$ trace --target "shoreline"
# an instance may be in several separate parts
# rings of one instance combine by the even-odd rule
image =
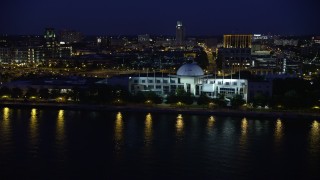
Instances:
[[[112,111],[133,112],[140,113],[138,112],[161,113],[172,113],[198,115],[205,115],[228,116],[232,117],[261,118],[272,118],[295,119],[305,119],[307,118],[313,120],[320,120],[320,113],[316,112],[309,112],[287,111],[279,111],[247,110],[225,109],[189,108],[191,107],[180,108],[169,106],[164,106],[158,105],[150,106],[138,105],[140,104],[118,106],[112,105],[83,104],[71,104],[67,103],[63,104],[49,103],[36,103],[8,102],[1,102],[0,107],[18,108],[22,108],[57,109],[72,110],[95,111]]]

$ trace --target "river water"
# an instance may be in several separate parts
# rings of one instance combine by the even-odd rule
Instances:
[[[320,179],[320,121],[313,119],[258,119],[216,116],[152,113],[104,112],[38,109],[16,109],[7,107],[0,109],[0,179],[287,179]]]

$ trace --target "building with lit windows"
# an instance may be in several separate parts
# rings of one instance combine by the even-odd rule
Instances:
[[[236,34],[234,35],[224,35],[223,42],[223,48],[219,48],[218,50],[218,54],[221,59],[219,59],[221,62],[221,69],[225,70],[227,69],[231,71],[237,71],[245,69],[251,67],[251,57],[252,39],[252,35],[248,35]]]
[[[39,47],[17,47],[12,49],[11,56],[13,61],[12,62],[20,64],[21,63],[38,63],[42,61],[43,61],[43,52],[41,48]]]
[[[252,44],[252,37],[254,36],[250,35],[235,34],[233,35],[224,35],[223,42],[223,47],[226,48],[251,48]]]
[[[81,41],[83,37],[82,33],[80,32],[75,31],[71,30],[62,30],[60,33],[60,42],[64,42],[66,44],[77,43]]]
[[[211,75],[205,75],[203,69],[195,63],[189,63],[181,66],[177,71],[176,75],[166,75],[158,76],[154,73],[150,73],[145,76],[141,76],[129,77],[129,91],[134,94],[140,91],[152,91],[164,97],[169,94],[176,91],[179,87],[190,93],[196,97],[198,97],[202,94],[206,94],[208,97],[215,98],[219,96],[219,94],[224,94],[226,98],[231,98],[237,94],[242,95],[244,100],[247,101],[247,92],[248,84],[247,80],[243,79],[232,79],[216,78]]]
[[[176,30],[176,44],[178,45],[182,45],[184,41],[185,35],[184,28],[181,21],[177,21]]]
[[[47,28],[45,29],[44,40],[45,41],[44,50],[45,58],[55,58],[57,54],[57,41],[55,32],[53,28]]]

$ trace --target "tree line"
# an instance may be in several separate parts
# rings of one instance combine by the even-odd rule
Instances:
[[[148,104],[159,104],[164,103],[183,106],[195,104],[204,106],[208,106],[210,103],[212,107],[225,107],[227,104],[225,100],[224,95],[219,95],[219,98],[215,99],[210,98],[204,94],[199,97],[194,97],[191,93],[187,92],[183,89],[179,88],[176,91],[169,94],[165,97],[163,97],[151,91],[141,91],[135,94],[130,93],[127,89],[120,86],[98,85],[94,85],[87,87],[75,87],[65,92],[61,92],[60,88],[55,88],[51,89],[45,88],[37,89],[30,87],[24,91],[17,87],[11,89],[4,86],[0,87],[0,94],[1,100],[5,101],[12,100],[37,101],[41,101],[45,102],[47,101],[54,100],[58,102],[74,102],[83,103],[104,104],[108,104],[123,105],[127,103]],[[238,95],[231,99],[234,108],[240,106],[244,103],[242,96]]]

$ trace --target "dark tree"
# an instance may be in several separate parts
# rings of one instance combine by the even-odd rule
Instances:
[[[151,100],[151,102],[157,104],[161,104],[162,102],[162,98],[154,92],[150,91],[148,92],[146,92],[145,95],[145,99],[147,100]]]
[[[90,99],[90,95],[88,89],[80,88],[79,88],[77,93],[78,95],[78,96],[80,102],[88,103],[93,100],[92,99],[91,97]]]
[[[189,105],[193,104],[194,100],[194,98],[190,92],[186,92],[183,88],[179,88],[176,90],[176,94],[177,100],[176,102],[181,102],[185,104]]]
[[[238,108],[244,104],[246,102],[243,100],[243,96],[238,94],[234,96],[231,100],[231,104],[233,108]]]
[[[79,98],[80,88],[78,87],[73,87],[70,93],[69,94],[71,98],[75,101],[80,101]]]
[[[40,98],[44,99],[48,99],[50,94],[49,95],[49,90],[46,88],[41,88],[38,93]]]
[[[20,88],[16,87],[14,88],[12,88],[11,93],[11,97],[14,98],[21,98],[23,94],[22,90]]]
[[[136,103],[144,103],[146,100],[145,94],[143,92],[139,91],[138,93],[132,96],[132,101]]]
[[[253,103],[258,106],[263,106],[267,104],[268,102],[268,98],[265,94],[261,93],[256,93],[254,96]]]
[[[131,95],[127,89],[121,86],[117,86],[113,87],[113,92],[114,100],[119,99],[123,102],[127,102],[130,101],[131,97]]]
[[[309,108],[315,105],[319,99],[320,97],[320,93],[319,89],[320,87],[316,78],[312,81],[307,81],[302,79],[292,78],[289,78],[285,79],[277,79],[273,81],[273,90],[272,105],[275,106],[282,105],[286,108],[292,109],[303,108]]]
[[[207,95],[203,94],[201,94],[200,97],[197,98],[197,104],[200,105],[208,105],[210,101],[210,99]]]
[[[298,94],[295,90],[291,90],[287,91],[284,95],[284,103],[285,107],[290,108],[296,108],[301,107],[301,106],[304,102],[304,101]]]
[[[54,99],[60,97],[61,96],[60,89],[52,89],[50,92],[50,98]]]
[[[4,86],[0,88],[0,96],[10,96],[11,95],[11,91],[8,87]]]
[[[171,92],[166,98],[166,103],[169,104],[177,103],[178,101],[178,99],[175,93],[173,92]]]
[[[102,85],[97,87],[97,102],[102,103],[108,103],[112,102],[113,98],[114,100],[115,95],[113,93],[113,88],[111,86],[107,85]]]
[[[199,65],[201,67],[205,69],[209,64],[209,62],[206,52],[202,51],[196,56],[195,60]]]
[[[30,97],[34,96],[34,97],[38,95],[37,89],[30,87],[29,87],[25,94],[26,99],[27,98],[31,98]]]
[[[148,101],[151,103],[157,104],[161,104],[162,102],[162,97],[161,97],[154,92],[150,91],[146,92],[141,92],[141,91],[139,92],[135,95],[132,96],[132,101],[138,103],[144,103]]]
[[[225,107],[226,106],[225,95],[223,94],[218,94],[218,98],[213,99],[214,104],[215,104],[219,107]]]

